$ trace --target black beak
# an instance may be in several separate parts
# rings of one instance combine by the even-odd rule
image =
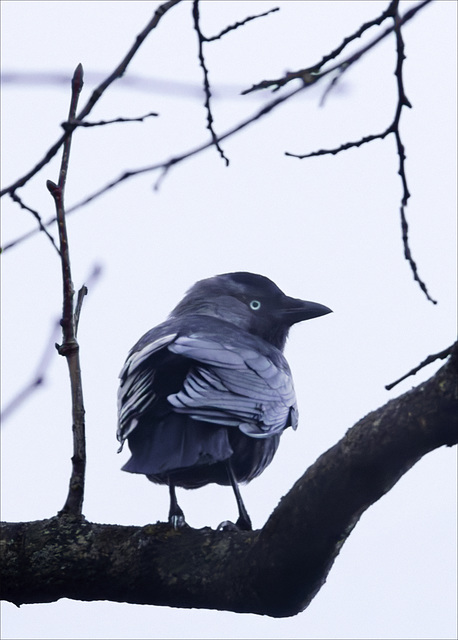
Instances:
[[[324,305],[317,303],[298,299],[285,296],[281,311],[281,316],[290,326],[298,322],[322,316],[332,312],[332,310]]]

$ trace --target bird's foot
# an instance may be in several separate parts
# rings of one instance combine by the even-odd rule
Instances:
[[[251,520],[247,513],[244,509],[245,513],[242,515],[240,515],[236,523],[236,527],[237,526],[239,530],[248,531],[252,531],[252,525]]]
[[[217,531],[239,531],[239,529],[235,524],[230,521],[227,520],[222,522],[217,526]]]
[[[216,531],[251,531],[252,529],[251,521],[239,518],[236,523],[229,521],[224,521],[219,524]]]
[[[169,522],[172,526],[174,530],[179,530],[186,527],[190,527],[189,526],[186,522],[183,514],[174,514],[169,517]]]

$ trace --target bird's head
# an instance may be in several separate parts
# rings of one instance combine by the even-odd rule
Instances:
[[[282,350],[285,344],[289,329],[293,324],[330,313],[332,309],[320,304],[287,296],[269,279],[263,276],[247,272],[236,272],[219,275],[199,281],[191,287],[184,298],[171,313],[172,317],[187,315],[209,315],[229,322],[252,334],[260,337]]]

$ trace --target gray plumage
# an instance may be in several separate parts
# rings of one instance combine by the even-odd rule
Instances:
[[[259,475],[271,461],[277,449],[282,432],[289,426],[296,430],[298,416],[292,377],[288,364],[282,353],[290,326],[297,322],[330,313],[325,306],[288,297],[270,280],[262,276],[244,272],[219,275],[196,283],[172,312],[167,320],[144,335],[131,350],[120,375],[118,437],[122,445],[127,438],[132,455],[122,470],[146,475],[152,482],[169,485],[171,500],[169,520],[176,528],[185,525],[184,516],[176,500],[175,487],[196,488],[209,483],[233,486],[239,510],[238,528],[251,529],[251,523],[238,491],[238,482],[248,482]]]

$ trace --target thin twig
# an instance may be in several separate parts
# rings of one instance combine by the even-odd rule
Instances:
[[[390,4],[389,11],[384,13],[393,18],[394,26],[384,32],[385,35],[394,31],[396,39],[397,53],[395,75],[397,83],[398,97],[395,114],[393,120],[383,133],[365,136],[357,141],[345,143],[337,148],[329,149],[324,149],[306,154],[293,154],[286,151],[285,155],[301,159],[326,155],[335,155],[343,151],[360,146],[378,139],[384,139],[390,134],[394,134],[399,162],[398,173],[401,179],[402,187],[402,192],[400,210],[402,236],[404,255],[410,266],[414,279],[419,285],[428,300],[434,304],[438,303],[430,296],[425,284],[419,276],[417,266],[412,256],[408,236],[408,225],[405,212],[410,196],[408,188],[405,165],[406,155],[400,132],[400,121],[403,107],[411,108],[411,104],[406,95],[403,80],[403,63],[405,59],[404,44],[401,28],[409,14],[411,18],[421,7],[415,7],[416,11],[407,12],[403,18],[399,17],[398,10],[399,0],[394,0]],[[362,56],[362,49],[340,65],[340,76]],[[428,4],[432,0],[425,0],[421,6]],[[371,46],[378,41],[380,37],[372,41]],[[339,66],[332,69],[339,71]]]
[[[65,216],[64,196],[69,164],[72,136],[70,132],[64,144],[58,183],[57,185],[48,179],[47,186],[56,204],[62,268],[63,292],[63,310],[61,323],[62,327],[63,340],[61,345],[57,346],[59,354],[66,357],[70,377],[72,404],[72,415],[73,445],[72,468],[69,490],[65,504],[60,513],[68,513],[80,517],[82,513],[82,508],[84,497],[85,470],[86,462],[84,409],[79,351],[79,346],[76,339],[76,326],[73,305],[74,290],[72,280],[69,247]],[[78,100],[83,84],[83,68],[79,64],[72,79],[72,92],[69,113],[69,120],[75,118]]]
[[[61,321],[58,319],[53,323],[50,337],[46,345],[32,380],[6,405],[1,414],[1,424],[26,402],[33,393],[44,386],[50,363],[55,352],[56,341],[61,330]],[[89,287],[93,286],[100,275],[102,271],[100,265],[95,265],[89,275],[85,280],[86,284],[80,289],[75,310],[75,335],[77,332],[79,319],[84,295],[86,295]]]
[[[385,386],[385,390],[390,390],[398,384],[407,378],[416,374],[420,370],[426,366],[434,362],[439,359],[444,359],[448,357],[452,354],[453,349],[455,345],[451,345],[451,346],[436,354],[429,356],[416,367],[410,371],[394,382]]]
[[[391,26],[375,39],[344,61],[325,71],[314,75],[310,73],[302,79],[301,85],[287,94],[270,102],[248,119],[242,122],[218,137],[218,143],[234,135],[267,114],[305,89],[318,82],[328,74],[338,70],[340,66],[352,64],[395,30]],[[127,171],[121,175],[71,207],[67,211],[67,215],[79,209],[132,177],[148,172],[161,171],[160,181],[172,167],[206,150],[214,144],[213,140],[170,159],[143,168]],[[404,14],[399,24],[404,24],[413,18],[417,12],[424,8],[432,0],[425,0]],[[4,247],[3,252],[35,235],[36,231],[31,231],[17,238]],[[316,152],[303,157],[309,157],[313,155],[323,155],[325,149],[320,152]],[[52,218],[45,223],[45,227],[54,223],[56,219]],[[367,140],[363,139],[353,144],[353,146],[359,146]],[[358,36],[354,35],[348,39],[350,41]],[[381,137],[382,134],[373,137]],[[333,153],[332,149],[329,153]]]
[[[4,408],[1,415],[1,423],[3,424],[5,420],[9,418],[19,407],[23,405],[38,388],[44,385],[50,362],[55,353],[54,346],[60,330],[60,322],[57,320],[53,323],[50,337],[47,342],[41,358],[30,383],[27,384]]]
[[[60,251],[56,243],[54,238],[48,231],[43,223],[42,219],[39,213],[35,210],[25,204],[22,199],[18,196],[16,192],[12,192],[8,195],[23,209],[31,213],[36,219],[38,223],[38,230],[44,232],[54,247],[60,257]]]
[[[83,200],[69,208],[67,213],[72,213],[128,179],[135,176],[156,171],[163,171],[162,176],[170,170],[173,166],[190,158],[213,146],[213,140],[210,141],[195,148],[189,151],[174,157],[166,161],[135,170],[125,172],[120,176]],[[301,86],[287,94],[272,101],[263,107],[252,116],[246,120],[240,123],[220,136],[217,141],[222,141],[234,135],[269,113],[279,105],[289,100],[302,91],[305,87]],[[23,238],[17,240],[25,239]]]
[[[86,285],[84,285],[78,290],[77,302],[75,307],[74,318],[75,333],[75,337],[77,337],[77,334],[80,316],[84,299],[88,292],[88,289]]]
[[[323,149],[306,154],[294,154],[289,152],[285,152],[285,156],[294,157],[300,159],[325,155],[335,155],[341,152],[352,148],[356,148],[373,141],[377,139],[384,139],[388,134],[392,132],[391,128],[389,128],[382,133],[369,135],[362,138],[357,141],[348,142],[343,144],[338,147],[330,149]]]
[[[115,69],[92,93],[87,103],[75,119],[81,121],[86,117],[109,86],[116,80],[122,77],[132,59],[148,35],[158,24],[165,13],[174,6],[183,0],[169,0],[157,8],[151,20],[140,34],[138,34],[133,45],[121,62]],[[0,191],[0,198],[7,193],[10,193],[23,186],[44,166],[54,157],[74,129],[71,125],[69,128],[48,151],[44,157],[35,167],[22,177],[9,186]]]
[[[235,30],[251,21],[255,20],[259,18],[264,17],[272,13],[279,11],[281,8],[277,7],[257,15],[249,16],[243,20],[227,27],[218,34],[214,36],[210,37],[204,37],[206,42],[210,42],[218,40],[231,31]]]
[[[393,126],[399,160],[399,174],[401,178],[403,192],[401,202],[400,211],[403,244],[404,248],[404,255],[410,266],[414,279],[419,285],[428,300],[434,304],[438,302],[432,298],[429,293],[426,285],[419,275],[416,263],[413,258],[411,252],[408,235],[408,225],[405,212],[410,196],[408,188],[405,166],[406,155],[404,146],[402,142],[400,130],[400,120],[403,106],[411,108],[411,104],[406,95],[403,82],[403,63],[405,59],[404,47],[404,43],[402,35],[399,15],[397,11],[394,17],[397,48],[397,62],[395,74],[397,80],[398,92],[398,105]]]
[[[281,104],[289,100],[299,93],[319,81],[327,75],[339,69],[341,65],[348,67],[356,62],[364,54],[394,31],[394,27],[390,27],[379,36],[340,64],[319,74],[305,78],[300,86],[289,93],[268,103],[253,116],[229,130],[217,139],[218,143],[232,136],[266,115]],[[164,176],[171,167],[209,148],[214,144],[212,140],[196,148],[166,161],[143,168],[126,172],[116,179],[72,207],[67,212],[74,211],[104,194],[124,181],[132,177],[148,172],[162,170]],[[432,0],[423,0],[423,2],[407,12],[400,21],[400,25],[406,23],[414,17],[418,11],[428,4]]]
[[[395,29],[391,27],[368,45],[368,47],[364,47],[351,56],[346,60],[323,72],[320,71],[324,65],[338,57],[350,43],[359,38],[369,29],[375,26],[379,26],[388,18],[393,17],[394,13],[394,7],[398,0],[392,0],[386,10],[378,17],[364,24],[353,34],[345,38],[341,44],[329,54],[325,55],[319,62],[306,68],[291,72],[287,72],[282,78],[271,80],[264,80],[243,91],[242,95],[261,90],[273,87],[273,92],[277,91],[288,83],[295,79],[305,80],[321,72],[326,74],[336,70],[341,70],[347,66],[354,63],[362,55]],[[402,19],[402,23],[406,22],[412,18],[419,9],[433,0],[424,0],[423,2],[406,13]]]
[[[85,128],[101,126],[117,123],[138,122],[142,122],[149,117],[158,116],[159,114],[155,112],[152,112],[142,116],[134,118],[127,118],[121,117],[114,119],[105,121],[91,122],[87,121],[83,121],[75,119],[70,121],[63,122],[61,125],[64,130],[74,127],[83,127]]]
[[[207,128],[210,132],[213,144],[218,151],[221,157],[225,162],[227,167],[229,165],[229,161],[219,143],[219,139],[213,127],[214,118],[213,118],[211,106],[211,91],[208,72],[203,51],[203,44],[205,40],[200,27],[199,0],[193,0],[193,14],[194,28],[197,34],[198,40],[198,53],[200,65],[203,72],[203,76],[205,100],[205,108],[207,112]]]

